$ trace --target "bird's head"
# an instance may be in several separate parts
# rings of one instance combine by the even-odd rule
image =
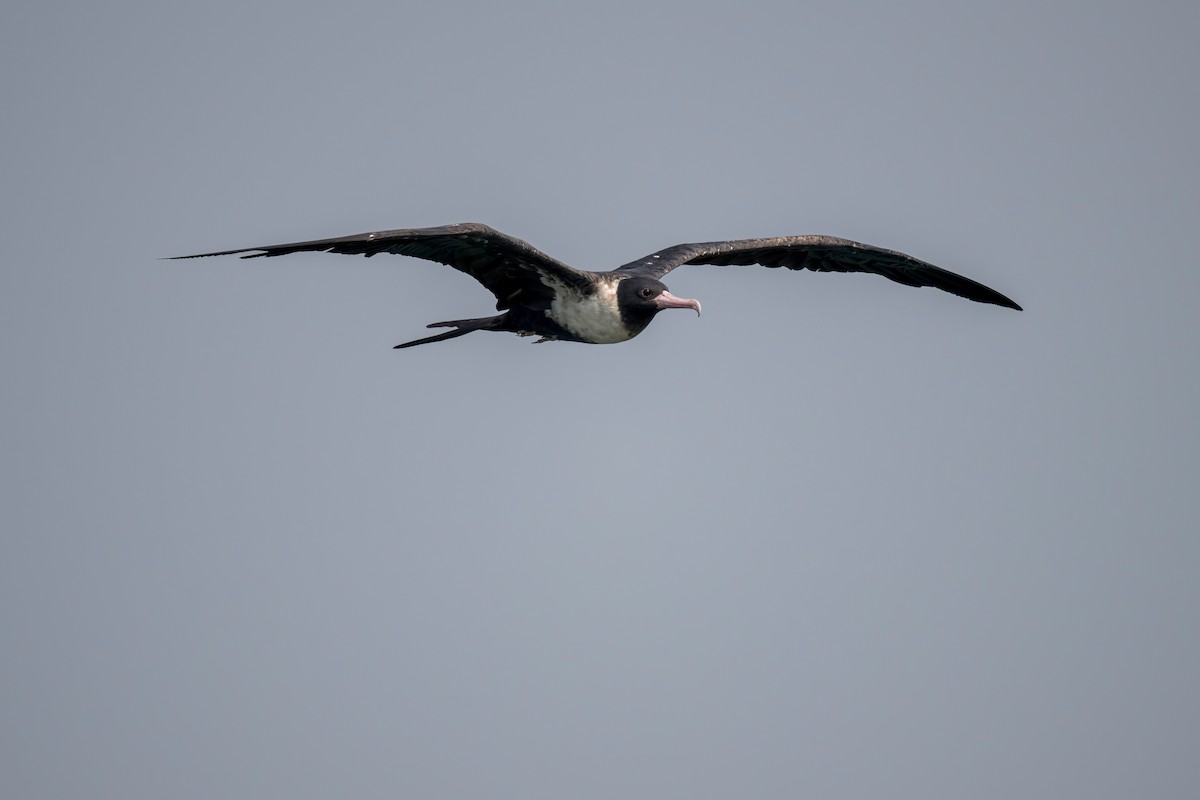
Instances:
[[[698,316],[701,312],[701,305],[698,300],[680,298],[672,295],[664,284],[657,280],[643,276],[634,276],[621,281],[617,288],[617,298],[621,313],[622,319],[631,330],[640,332],[660,310],[671,308],[689,308],[695,310]]]

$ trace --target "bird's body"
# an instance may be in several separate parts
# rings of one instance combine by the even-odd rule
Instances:
[[[700,302],[674,297],[658,279],[684,264],[746,265],[755,264],[799,270],[876,273],[910,286],[932,286],[972,300],[1020,310],[1018,304],[984,285],[897,252],[828,236],[800,236],[687,244],[670,247],[605,273],[579,270],[547,256],[525,242],[476,222],[432,228],[394,230],[328,239],[199,254],[180,258],[241,254],[243,258],[270,257],[303,251],[319,251],[370,256],[383,252],[405,255],[443,263],[470,275],[496,296],[498,316],[433,323],[430,328],[448,327],[453,330],[395,346],[401,348],[457,337],[479,329],[540,336],[538,341],[559,340],[599,344],[619,343],[638,335],[663,308],[690,308],[700,314]]]

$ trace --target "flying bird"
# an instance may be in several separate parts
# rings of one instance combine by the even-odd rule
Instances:
[[[684,244],[669,247],[606,272],[579,270],[548,256],[527,243],[478,222],[435,227],[393,230],[302,242],[236,249],[176,257],[181,259],[238,254],[243,258],[274,257],[306,250],[368,256],[389,253],[436,261],[472,276],[496,297],[497,316],[436,322],[427,328],[451,328],[446,332],[396,345],[398,349],[449,339],[482,330],[540,336],[537,341],[571,341],[596,344],[618,343],[638,336],[663,309],[686,308],[701,314],[700,301],[673,296],[659,279],[683,265],[757,265],[823,272],[861,272],[878,274],[905,285],[934,287],[970,300],[1021,310],[1019,304],[982,284],[901,253],[831,236],[808,235]]]

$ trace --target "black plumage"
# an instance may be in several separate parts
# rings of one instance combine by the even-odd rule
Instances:
[[[386,252],[440,262],[470,275],[495,295],[498,316],[433,323],[427,327],[451,327],[450,331],[396,346],[402,348],[455,337],[477,330],[507,331],[549,339],[611,344],[637,336],[663,308],[691,308],[700,313],[700,302],[673,297],[659,279],[684,264],[757,265],[823,272],[862,272],[878,274],[908,286],[931,286],[974,301],[1020,310],[1020,306],[1005,296],[977,282],[906,255],[844,239],[814,235],[683,244],[670,247],[606,272],[578,270],[546,255],[525,242],[477,222],[428,228],[394,230],[294,243],[236,249],[178,257],[187,258],[240,254],[244,258],[273,257],[307,250],[369,256]]]

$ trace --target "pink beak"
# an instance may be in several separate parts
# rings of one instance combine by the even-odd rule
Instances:
[[[685,299],[674,296],[668,291],[664,291],[656,298],[655,303],[659,309],[674,308],[690,308],[695,310],[698,316],[701,314],[701,305],[699,301],[694,299]]]

